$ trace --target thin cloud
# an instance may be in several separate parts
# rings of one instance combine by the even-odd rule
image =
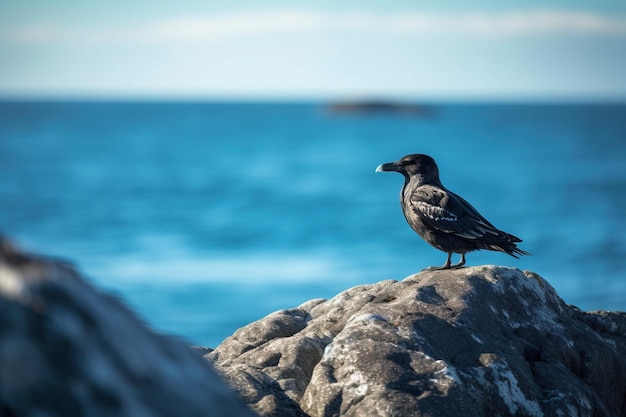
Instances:
[[[287,11],[276,11],[274,12],[248,13],[238,13],[201,17],[181,18],[155,24],[145,28],[144,35],[147,39],[165,40],[169,39],[180,40],[210,39],[231,36],[251,35],[269,33],[289,33],[314,31],[329,25],[329,16],[315,12]]]
[[[498,14],[477,12],[460,15],[426,14],[413,14],[402,16],[395,16],[381,19],[380,24],[388,30],[402,31],[412,33],[448,33],[472,35],[500,35],[562,33],[619,34],[626,35],[626,18],[602,15],[589,12],[575,12],[543,10],[539,11],[511,12]]]
[[[0,31],[0,40],[22,43],[76,42],[83,43],[136,42],[203,42],[241,36],[254,36],[272,34],[286,35],[303,33],[338,32],[344,33],[357,32],[410,35],[415,34],[429,34],[473,36],[516,36],[558,34],[573,34],[626,36],[626,17],[603,14],[587,11],[543,10],[517,11],[497,13],[486,12],[448,13],[417,12],[376,14],[369,12],[352,12],[334,13],[300,10],[275,10],[262,12],[240,12],[206,16],[179,18],[133,27],[117,27],[111,28],[85,27],[79,28],[47,26],[26,26],[11,30]]]
[[[409,34],[505,35],[568,34],[591,34],[626,35],[626,17],[605,15],[591,12],[579,11],[540,10],[500,13],[477,12],[460,14],[417,12],[398,14],[376,14],[365,12],[326,13],[310,11],[283,10],[258,13],[240,13],[228,15],[200,17],[173,20],[154,25],[143,33],[148,38],[164,40],[168,39],[183,40],[206,40],[230,36],[252,35],[274,33],[286,34],[325,31],[360,32],[358,31]]]

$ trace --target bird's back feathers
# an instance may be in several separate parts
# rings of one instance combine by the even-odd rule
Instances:
[[[411,211],[404,215],[408,217],[417,216],[422,223],[431,230],[453,235],[464,240],[471,241],[481,246],[506,245],[521,241],[519,238],[499,230],[487,220],[469,203],[461,197],[444,188],[430,185],[423,185],[416,187],[408,187],[408,198],[403,206]],[[413,226],[417,219],[408,222]]]

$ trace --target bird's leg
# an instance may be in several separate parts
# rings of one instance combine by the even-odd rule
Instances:
[[[465,257],[465,253],[461,253],[461,257],[460,261],[456,264],[450,266],[451,269],[455,269],[463,267],[466,261]]]
[[[451,268],[451,264],[452,252],[448,252],[447,255],[447,259],[443,266],[437,267],[429,267],[425,269],[426,271],[443,270],[449,269]]]

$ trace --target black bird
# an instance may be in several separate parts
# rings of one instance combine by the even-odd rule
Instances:
[[[516,244],[522,240],[496,228],[463,198],[446,189],[440,181],[438,168],[432,157],[422,154],[410,154],[396,162],[380,164],[375,172],[400,172],[405,179],[401,194],[401,204],[404,215],[411,228],[430,245],[447,253],[447,261],[440,267],[430,267],[431,270],[459,268],[465,264],[465,253],[483,249],[504,252],[516,258],[520,255],[530,255],[529,253],[518,248]],[[452,266],[451,261],[453,252],[461,254],[460,262]]]

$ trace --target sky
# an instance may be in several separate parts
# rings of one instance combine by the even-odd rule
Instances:
[[[108,2],[88,0],[0,0],[0,98],[107,98],[276,99],[381,98],[439,100],[593,100],[626,101],[626,0],[531,0],[487,1],[321,0],[311,1],[113,0]]]

